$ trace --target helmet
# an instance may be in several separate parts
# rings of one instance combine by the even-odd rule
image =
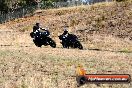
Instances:
[[[36,26],[39,26],[40,24],[41,23],[36,23]]]
[[[64,34],[67,34],[68,32],[67,28],[65,26],[64,30]]]
[[[64,34],[67,34],[68,32],[68,30],[64,30]]]
[[[67,28],[64,28],[64,31],[68,31]]]

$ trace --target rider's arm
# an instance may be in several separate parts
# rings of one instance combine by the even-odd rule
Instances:
[[[47,29],[47,34],[50,35],[50,33]]]
[[[37,29],[36,26],[33,26],[33,31],[34,33]]]

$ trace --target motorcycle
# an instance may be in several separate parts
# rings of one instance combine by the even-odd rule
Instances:
[[[76,48],[83,49],[83,46],[82,45],[78,40],[77,36],[72,34],[68,34],[68,36],[66,38],[65,35],[62,35],[58,36],[61,41],[61,43],[63,47],[63,48],[67,48],[71,47],[72,48]]]
[[[30,35],[32,39],[33,37],[33,41],[34,43],[37,47],[41,47],[42,45],[46,46],[49,45],[54,48],[56,48],[56,44],[54,40],[52,40],[49,36],[45,36],[44,33],[38,32],[37,33],[31,32]]]

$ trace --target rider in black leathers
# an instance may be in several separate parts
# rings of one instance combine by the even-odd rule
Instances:
[[[48,37],[50,35],[50,31],[49,33],[48,29],[45,29],[40,27],[40,23],[36,23],[35,27],[34,25],[33,27],[33,31],[35,39],[36,37],[39,38],[43,36],[44,37]],[[44,32],[41,31],[42,29],[43,31]]]
[[[39,38],[40,38],[40,33],[41,35],[40,31],[41,27],[40,29],[40,23],[36,23],[34,27],[33,25],[33,30],[32,34],[33,32],[33,37],[34,39]]]
[[[72,46],[74,46],[75,41],[77,40],[77,36],[73,34],[68,33],[68,31],[69,30],[65,29],[62,35],[62,41],[63,47],[68,48],[69,48],[70,44]]]
[[[34,32],[40,28],[40,23],[36,23],[35,27],[34,25],[33,28],[33,32]]]
[[[65,38],[68,38],[69,35],[68,30],[65,29],[62,35],[64,39]]]
[[[63,38],[67,38],[65,39],[73,42],[77,40],[77,36],[73,34],[68,33],[68,30],[65,29],[62,35],[63,35]]]
[[[34,44],[38,47],[42,47],[40,46],[44,45],[46,46],[49,45],[54,48],[56,47],[56,45],[55,41],[50,38],[50,33],[46,27],[46,29],[42,28],[41,28],[39,23],[36,23],[35,27],[34,25],[33,28],[33,32],[30,33],[31,38],[33,38],[33,40]]]

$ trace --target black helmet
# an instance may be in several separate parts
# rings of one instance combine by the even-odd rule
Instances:
[[[68,33],[68,31],[66,30],[64,30],[64,35]]]
[[[68,30],[64,30],[64,32],[68,32]]]
[[[39,26],[40,24],[41,23],[36,23],[36,26]]]

